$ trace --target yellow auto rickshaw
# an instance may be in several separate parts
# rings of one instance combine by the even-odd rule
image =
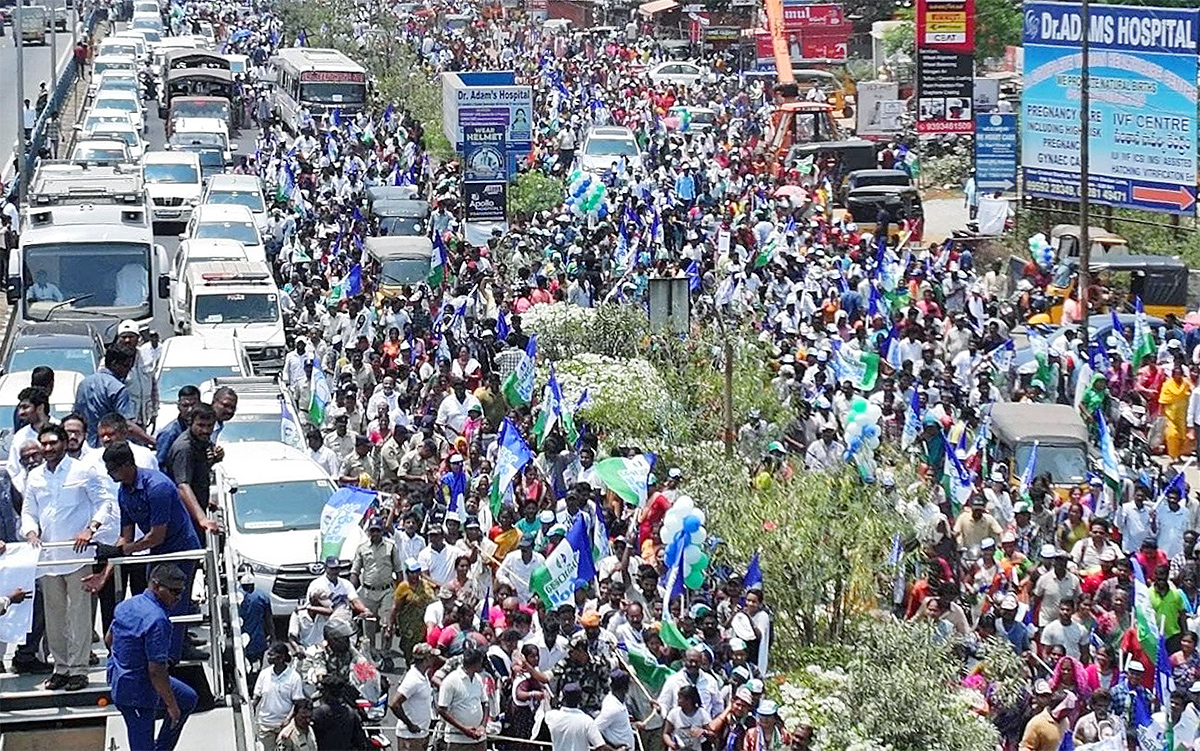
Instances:
[[[1093,291],[1098,286],[1105,290],[1106,297],[1114,304],[1127,303],[1130,307],[1134,298],[1140,298],[1146,314],[1161,318],[1172,312],[1181,317],[1186,313],[1188,298],[1188,266],[1178,257],[1131,254],[1125,238],[1098,228],[1089,228],[1087,236],[1091,244],[1089,271]],[[1076,292],[1082,233],[1078,225],[1056,225],[1051,232],[1051,245],[1056,248],[1058,263],[1045,292],[1054,302],[1045,313],[1051,323],[1061,323],[1063,301]],[[1109,305],[1103,300],[1091,300],[1103,312]]]
[[[1082,419],[1074,408],[1066,405],[1026,403],[998,403],[992,406],[989,448],[991,467],[1007,466],[1010,487],[1017,488],[1032,456],[1034,456],[1033,476],[1049,473],[1056,496],[1062,501],[1069,499],[1073,489],[1087,490],[1089,465],[1088,460],[1088,433]]]

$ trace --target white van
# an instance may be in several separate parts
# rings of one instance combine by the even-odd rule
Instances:
[[[169,424],[178,417],[176,397],[180,388],[187,385],[199,387],[202,383],[216,378],[234,376],[247,376],[251,374],[251,364],[243,346],[235,337],[174,336],[163,340],[155,370],[155,378],[162,396],[155,426],[156,431]]]
[[[320,530],[322,510],[337,487],[322,468],[303,452],[279,442],[246,442],[238,445],[236,451],[227,450],[223,461],[215,465],[213,500],[218,504],[227,532],[227,550],[232,552],[234,565],[247,565],[253,570],[257,590],[270,593],[273,615],[289,617],[299,602],[304,599],[310,582],[323,573]],[[348,563],[361,536],[350,535],[342,547],[340,557]]]
[[[152,204],[152,218],[156,225],[167,223],[185,223],[190,219],[193,209],[198,203],[203,189],[199,159],[195,153],[180,151],[152,151],[145,154],[143,160],[144,183]]]
[[[228,239],[192,239],[181,242],[173,260],[169,274],[171,294],[170,319],[177,333],[181,332],[180,322],[188,315],[187,304],[186,281],[189,268],[196,263],[216,261],[250,261],[245,248],[240,242]]]
[[[205,336],[213,335],[236,337],[248,354],[255,375],[273,375],[281,372],[287,347],[280,302],[281,294],[267,265],[261,262],[208,261],[190,264],[185,277],[185,309],[177,320],[177,328],[182,332]]]

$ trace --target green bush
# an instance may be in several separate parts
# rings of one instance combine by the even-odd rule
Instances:
[[[520,173],[509,187],[508,198],[508,210],[511,220],[518,221],[525,220],[542,211],[552,211],[558,208],[563,202],[565,186],[561,180],[537,170]]]

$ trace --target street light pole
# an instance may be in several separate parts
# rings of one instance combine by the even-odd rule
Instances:
[[[24,104],[25,96],[24,91],[23,28],[22,24],[23,14],[22,8],[24,0],[18,0],[14,8],[14,33],[16,45],[16,104],[15,109],[17,121],[18,146],[15,151],[17,158],[16,171],[18,204],[22,200],[25,194],[27,185],[26,162],[28,144],[24,134]]]
[[[1090,177],[1089,168],[1090,114],[1089,33],[1090,15],[1089,0],[1081,0],[1080,14],[1081,28],[1080,113],[1080,198],[1079,203],[1080,245],[1078,279],[1078,289],[1079,307],[1083,325],[1079,327],[1085,357],[1089,347],[1087,319],[1089,315],[1088,290],[1090,283],[1089,271],[1091,248],[1089,224],[1090,218],[1090,199],[1088,187]]]

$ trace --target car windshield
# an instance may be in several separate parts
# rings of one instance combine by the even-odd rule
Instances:
[[[235,365],[216,366],[165,367],[160,371],[159,380],[160,393],[176,394],[183,386],[192,385],[197,386],[206,381],[221,377],[242,376],[241,368]]]
[[[233,497],[233,512],[236,528],[243,533],[263,533],[270,532],[319,529],[323,508],[334,491],[334,486],[329,481],[313,481],[309,480],[249,485],[240,485],[237,493]]]
[[[118,146],[106,147],[94,147],[81,144],[75,147],[72,157],[72,161],[123,161],[128,158],[126,150]]]
[[[102,99],[98,98],[94,105],[98,108],[113,109],[131,113],[136,113],[137,109],[137,103],[135,100],[123,97],[107,97]]]
[[[258,192],[238,191],[214,191],[209,192],[205,199],[205,203],[231,205],[241,205],[251,210],[251,212],[258,213],[265,211],[265,207],[261,196]]]
[[[196,225],[194,237],[200,239],[229,239],[238,241],[251,247],[260,243],[254,223],[230,222],[201,222]]]
[[[177,99],[171,102],[171,119],[183,117],[197,117],[212,118],[229,121],[229,104],[213,101],[190,101]]]
[[[333,82],[306,82],[301,85],[301,101],[305,103],[355,105],[362,105],[365,100],[365,84],[361,83]]]
[[[1078,484],[1086,481],[1088,470],[1087,457],[1083,447],[1065,446],[1039,445],[1036,458],[1035,475],[1049,473],[1054,484]],[[1015,470],[1017,476],[1022,476],[1032,450],[1032,444],[1018,445],[1015,451]]]
[[[95,352],[90,348],[17,348],[12,353],[5,372],[31,371],[38,366],[48,366],[56,372],[73,371],[88,375],[95,373],[97,365]]]
[[[108,62],[98,62],[94,64],[93,76],[108,70],[123,70],[132,71],[134,67],[132,62],[124,61],[112,61]]]
[[[136,79],[124,77],[113,77],[102,80],[98,93],[102,93],[114,90],[129,91],[134,92],[138,89]]]
[[[214,147],[224,149],[225,145],[225,140],[220,134],[214,133],[194,132],[190,132],[185,134],[177,133],[171,136],[170,144],[183,147]]]
[[[272,293],[221,293],[199,295],[195,297],[195,306],[194,319],[197,324],[237,324],[275,322],[280,318],[276,294]]]
[[[424,222],[419,219],[398,217],[385,217],[380,220],[379,225],[381,236],[423,236],[426,230]]]
[[[592,156],[634,156],[638,153],[636,144],[631,140],[623,138],[593,137],[588,140],[585,149],[585,154]]]
[[[160,163],[158,164],[145,164],[144,169],[145,182],[153,184],[198,184],[201,178],[192,164],[182,164]]]
[[[223,445],[229,443],[282,441],[296,448],[303,449],[298,430],[294,425],[292,430],[283,431],[281,415],[264,413],[246,414],[239,412],[234,418],[223,425],[220,435],[220,441]]]
[[[62,306],[52,315],[65,319],[71,309],[120,308],[112,312],[123,318],[138,318],[149,314],[150,275],[149,270],[150,244],[80,241],[60,244],[50,243],[29,246],[24,254],[26,279],[33,281],[24,288],[29,318],[40,320],[60,303],[71,300],[76,303]]]
[[[98,130],[92,132],[92,136],[98,138],[105,138],[124,141],[128,147],[134,147],[138,145],[138,137],[136,132],[127,130]]]
[[[383,262],[381,266],[381,276],[383,283],[394,285],[413,284],[423,281],[428,275],[429,259],[390,259]]]

